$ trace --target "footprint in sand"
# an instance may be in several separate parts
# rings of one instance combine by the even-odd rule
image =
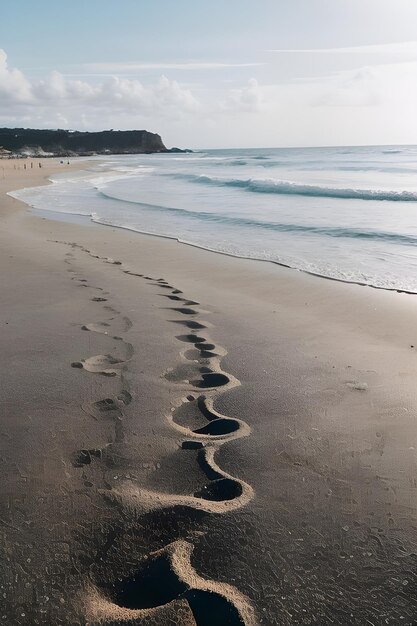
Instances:
[[[127,361],[133,356],[134,350],[133,345],[126,341],[122,337],[115,335],[111,335],[114,340],[122,343],[124,348],[125,354],[123,359],[116,359],[110,355],[105,355],[108,360],[115,359],[113,364],[119,362],[119,363]],[[110,334],[110,324],[105,322],[101,322],[97,323],[93,323],[81,326],[81,330],[88,331],[109,336]],[[79,367],[83,366],[87,371],[94,371],[88,368],[92,365],[87,363],[87,368],[84,364],[84,361],[74,363],[76,364],[71,365],[74,367]],[[97,359],[99,357],[90,357],[93,359]],[[113,328],[111,332],[114,332]],[[98,355],[101,357],[104,355]]]
[[[129,391],[123,389],[114,397],[105,398],[96,402],[83,404],[81,407],[83,411],[97,420],[104,419],[114,422],[115,436],[114,443],[119,444],[124,441],[123,414],[123,408],[131,403],[132,397]],[[112,444],[107,443],[104,447],[89,449],[81,449],[74,453],[72,459],[72,463],[74,467],[81,467],[91,464],[94,459],[102,459],[104,454],[109,450]]]
[[[173,301],[177,301],[182,302],[184,299],[179,296],[167,294],[158,294],[161,295],[163,297],[165,297]]]
[[[120,375],[120,367],[116,368],[111,366],[119,365],[118,366],[125,362],[124,360],[116,358],[111,355],[96,355],[80,361],[71,363],[72,368],[82,368],[89,372],[111,377]]]
[[[208,327],[207,326],[201,323],[194,320],[169,320],[173,323],[179,324],[184,326],[193,330],[200,330],[205,329]]]
[[[251,430],[247,423],[239,419],[226,416],[216,411],[213,406],[213,399],[202,395],[195,398],[191,396],[183,401],[168,417],[171,426],[188,438],[193,437],[201,443],[215,441],[220,443],[234,439],[248,436]]]
[[[211,349],[200,350],[196,348],[189,350],[185,351],[183,355],[187,360],[192,361],[197,361],[200,363],[206,363],[204,364],[210,363],[210,359],[218,358],[221,356],[218,352],[214,352],[215,346]],[[211,343],[206,345],[212,345]]]
[[[180,308],[175,308],[169,309],[175,311],[184,315],[197,315],[198,313],[199,312],[195,310],[190,308],[184,307],[178,307]]]
[[[98,586],[91,586],[87,591],[85,602],[87,617],[90,624],[110,624],[139,623],[145,625],[162,626],[168,624],[181,624],[181,626],[214,626],[218,625],[239,626],[255,626],[256,620],[253,609],[247,598],[231,585],[204,579],[195,570],[191,565],[192,545],[186,541],[178,540],[159,550],[150,554],[131,577],[115,581],[110,590],[107,585],[103,590]]]
[[[102,456],[102,450],[98,448],[92,449],[82,449],[74,453],[72,460],[72,465],[75,467],[82,467],[91,464],[93,458],[98,458],[99,460]]]
[[[143,274],[136,273],[129,270],[123,270],[124,273],[129,275],[139,277],[143,277]]]
[[[118,265],[118,266],[122,265],[122,262],[117,260],[114,260],[110,258],[105,259],[105,261],[106,263],[114,265]]]
[[[239,381],[230,375],[205,366],[199,367],[193,362],[181,364],[174,368],[169,370],[165,373],[165,378],[172,382],[190,385],[197,389],[214,389],[227,386],[231,387],[239,385]],[[212,354],[213,360],[218,360],[216,355]]]
[[[203,337],[192,333],[189,334],[176,336],[176,339],[183,342],[187,343],[191,343],[195,344],[200,343],[205,343],[206,341],[207,340]]]
[[[141,625],[180,623],[184,626],[211,626],[222,623],[232,626],[254,626],[256,622],[253,610],[247,599],[232,586],[203,579],[193,569],[190,562],[192,545],[184,541],[177,541],[155,553],[151,554],[132,577],[120,580],[104,593],[99,587],[90,586],[86,600],[87,616],[90,623],[132,623],[140,620]],[[129,480],[119,484],[117,489],[102,491],[103,495],[124,508],[134,511],[180,506],[215,514],[221,514],[245,506],[255,496],[252,487],[222,470],[215,462],[216,447],[230,439],[249,435],[250,429],[244,421],[222,415],[213,409],[213,398],[189,396],[170,416],[171,425],[186,437],[182,444],[183,449],[196,449],[199,463],[210,481],[192,495],[179,495],[143,489]],[[198,367],[183,364],[168,374],[167,379],[190,383],[193,387],[211,390],[241,383],[220,369],[220,359],[224,352],[202,336],[190,333],[176,337],[180,341],[193,344],[193,349],[185,352],[184,357],[192,362],[209,363],[211,367]],[[121,422],[121,406],[131,400],[129,392],[121,392],[127,395],[102,400],[82,408],[96,418],[105,416],[115,420],[117,442],[117,424]],[[99,355],[71,364],[91,372],[111,376],[119,375],[122,361],[110,355]],[[192,308],[199,302],[181,297],[183,291],[173,288],[164,278],[143,277],[160,288],[169,289],[171,294],[160,294],[184,305],[171,310],[186,316],[194,316],[202,313]],[[78,450],[72,462],[79,467],[91,464],[93,458],[102,458],[102,449],[98,448]],[[181,323],[192,331],[206,329],[206,325],[194,320],[170,320],[174,323]],[[108,334],[109,325],[105,322],[82,326],[83,330]],[[105,262],[117,265],[123,264],[110,258],[102,258]],[[187,374],[198,371],[199,378],[192,378]],[[73,244],[96,258],[87,248]],[[92,301],[105,302],[106,298],[95,297]],[[127,274],[143,276],[127,270],[122,270]]]
[[[132,399],[132,396],[128,390],[121,390],[117,396],[107,398],[94,402],[81,405],[82,410],[96,419],[105,418],[115,419],[121,417],[123,408],[131,403]]]
[[[95,323],[87,324],[82,326],[81,329],[85,331],[90,331],[102,334],[108,335],[109,332],[110,324],[105,322],[97,322],[99,323]]]
[[[230,383],[231,379],[223,373],[212,371],[202,373],[201,379],[193,380],[189,381],[191,385],[197,388],[205,388],[205,389],[221,387],[226,385]]]
[[[174,295],[166,294],[159,294],[160,296],[165,297],[173,301],[182,302],[187,306],[198,306],[200,303],[196,301],[186,299],[186,298]]]
[[[155,510],[179,506],[214,514],[223,514],[241,508],[250,502],[254,496],[253,488],[243,481],[235,478],[224,471],[217,465],[214,458],[217,450],[215,446],[211,445],[201,448],[198,452],[198,462],[210,481],[207,485],[192,495],[179,495],[149,490],[129,481],[120,483],[118,487],[110,490],[101,490],[102,495],[125,510],[129,510],[134,514],[139,514],[147,510]]]
[[[345,384],[350,388],[350,389],[363,392],[368,390],[368,384],[364,382],[354,381],[350,381]]]

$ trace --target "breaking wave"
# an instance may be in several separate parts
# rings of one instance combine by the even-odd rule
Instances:
[[[155,211],[165,212],[203,221],[234,226],[262,228],[271,231],[288,232],[292,232],[321,235],[339,238],[350,238],[382,241],[406,245],[417,245],[417,236],[407,235],[399,233],[386,232],[375,230],[368,230],[330,226],[323,226],[289,223],[262,221],[247,217],[240,217],[204,211],[194,211],[181,208],[158,205],[123,199],[101,190],[100,195],[107,198],[121,202],[125,202]]]
[[[303,184],[284,180],[251,178],[247,179],[227,178],[205,175],[183,174],[168,175],[174,178],[185,180],[199,184],[241,188],[250,192],[289,195],[295,195],[315,197],[325,197],[343,199],[351,199],[385,201],[417,202],[417,192],[411,191],[377,190],[367,189],[341,188],[317,185]]]

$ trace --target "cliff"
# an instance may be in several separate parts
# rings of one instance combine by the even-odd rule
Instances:
[[[34,155],[55,156],[77,156],[95,154],[126,154],[168,152],[159,135],[143,130],[87,132],[60,130],[43,130],[16,128],[12,129],[6,128],[0,128],[0,147],[15,153]]]

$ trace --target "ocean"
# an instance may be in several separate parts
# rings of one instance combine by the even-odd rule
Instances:
[[[333,279],[383,288],[417,293],[417,146],[370,146],[365,147],[205,150],[189,153],[97,157],[88,162],[86,170],[77,173],[65,171],[51,178],[52,185],[15,191],[10,194],[41,211],[85,216],[97,223],[170,238],[220,253],[272,262]]]

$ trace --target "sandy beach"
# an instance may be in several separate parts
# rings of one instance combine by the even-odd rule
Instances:
[[[0,160],[1,372],[0,409],[0,458],[3,481],[0,492],[1,624],[18,625],[174,624],[195,626],[356,625],[415,625],[417,617],[417,390],[417,297],[322,279],[268,263],[229,257],[163,239],[90,223],[69,223],[33,215],[27,206],[6,195],[7,191],[46,183],[48,176],[83,164],[36,159],[32,169],[29,161]]]

